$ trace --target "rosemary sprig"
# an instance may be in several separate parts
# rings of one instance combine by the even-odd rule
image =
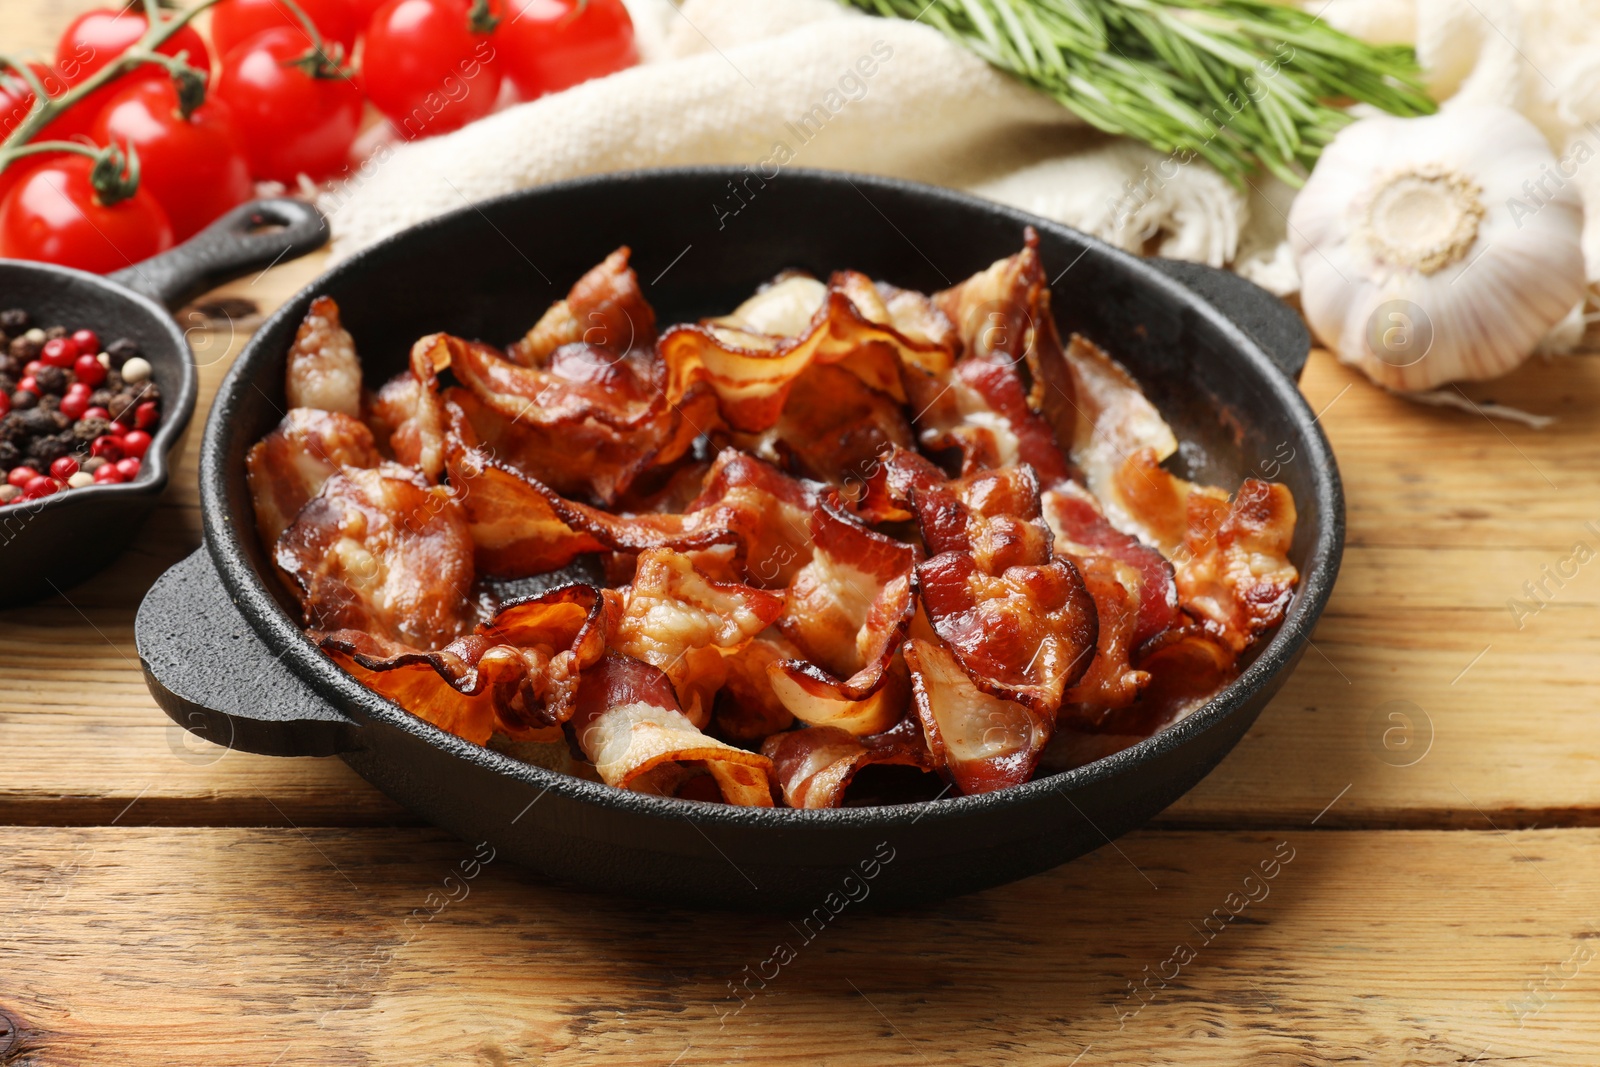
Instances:
[[[1360,101],[1397,115],[1428,115],[1436,106],[1424,93],[1414,55],[1409,47],[1369,45],[1333,29],[1307,13],[1271,0],[840,0],[878,15],[916,20],[936,28],[986,60],[1050,95],[1098,129],[1135,138],[1185,161],[1202,156],[1238,186],[1258,164],[1296,186],[1337,131],[1353,119],[1337,105]]]

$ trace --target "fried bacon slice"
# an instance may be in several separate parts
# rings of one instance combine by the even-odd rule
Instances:
[[[435,335],[417,342],[410,353],[408,369],[385,384],[368,404],[368,425],[398,463],[418,469],[432,482],[438,482],[443,471],[446,453],[445,416],[441,402],[438,375],[448,364],[448,348],[437,343]]]
[[[1211,635],[1237,654],[1258,635],[1282,622],[1287,611],[1299,573],[1288,559],[1297,515],[1293,498],[1286,486],[1247,478],[1231,501],[1225,491],[1188,482],[1162,469],[1154,452],[1147,449],[1132,454],[1117,475],[1117,488],[1159,546],[1173,561],[1180,604]]]
[[[932,771],[932,757],[918,730],[897,729],[867,737],[860,737],[833,726],[813,726],[768,736],[761,751],[773,761],[775,777],[787,805],[794,808],[839,808],[856,773],[871,765],[902,765]],[[917,727],[916,719],[902,720],[906,726]]]
[[[328,296],[314,298],[289,350],[286,372],[286,395],[289,408],[313,408],[358,417],[361,413],[362,370],[351,335],[341,326],[338,305]]]
[[[887,394],[871,388],[841,365],[814,364],[797,377],[777,424],[760,435],[733,435],[734,443],[745,450],[846,491],[852,497],[859,496],[880,455],[895,447],[910,448],[914,438],[901,404]]]
[[[902,670],[894,668],[895,655],[916,608],[911,583],[918,555],[914,547],[864,527],[847,516],[835,495],[819,503],[810,520],[813,549],[812,560],[795,575],[778,628],[806,657],[777,662],[767,668],[773,690],[795,717],[810,724],[838,726],[858,735],[877,733],[902,718],[909,690]]]
[[[428,486],[413,472],[393,467],[368,470],[347,468],[330,476],[276,543],[274,561],[295,585],[307,627],[318,631],[356,630],[425,650],[442,647],[471,629],[478,609],[471,593],[475,577],[471,536],[460,504],[446,488]]]
[[[913,500],[929,559],[916,567],[919,598],[935,632],[983,690],[1026,705],[1041,715],[1054,715],[1065,691],[1087,671],[1097,640],[1097,618],[1093,600],[1072,562],[1052,556],[1052,535],[1040,517],[1039,481],[1027,466],[977,474],[962,480],[913,491]]]
[[[743,806],[772,807],[771,761],[762,755],[737,748],[703,734],[680,710],[671,680],[658,668],[610,650],[598,663],[582,672],[569,731],[606,784],[641,792],[723,802]]]
[[[632,583],[611,597],[607,628],[608,647],[661,669],[673,683],[680,709],[697,728],[710,722],[713,698],[728,676],[723,657],[737,652],[777,619],[785,604],[782,597],[747,586],[711,580],[684,553],[654,549],[640,553]]]
[[[1102,513],[1097,499],[1078,482],[1066,481],[1042,494],[1042,512],[1054,535],[1056,552],[1080,562],[1106,557],[1133,568],[1138,598],[1137,624],[1130,638],[1130,650],[1135,650],[1181,622],[1173,565],[1155,548],[1112,526]]]
[[[672,403],[665,394],[665,370],[650,351],[631,351],[622,356],[581,342],[556,349],[543,367],[528,367],[512,361],[492,347],[438,333],[417,343],[428,348],[435,368],[447,367],[482,403],[470,413],[479,438],[506,462],[565,496],[586,496],[610,505],[646,469],[672,463],[684,454],[698,435],[715,425],[715,400],[707,391],[692,389],[676,394]]]
[[[247,478],[253,501],[257,528],[263,544],[273,545],[306,503],[318,494],[328,478],[343,468],[376,468],[382,460],[370,431],[364,424],[348,415],[315,408],[292,408],[278,426],[253,446],[246,458]]]
[[[351,629],[311,635],[331,658],[370,688],[431,723],[475,743],[484,744],[497,730],[515,740],[556,740],[560,734],[550,731],[571,716],[580,673],[598,661],[605,649],[603,599],[597,588],[572,584],[508,606],[472,632],[437,650],[425,650]]]
[[[836,276],[802,333],[777,337],[713,320],[670,328],[660,339],[657,349],[668,370],[670,396],[688,396],[697,384],[705,381],[715,393],[722,417],[736,432],[757,434],[777,424],[795,380],[812,364],[840,364],[868,385],[901,401],[905,396],[896,364],[938,357],[927,352],[940,346],[909,338],[887,323],[889,312],[882,310],[883,322],[876,322],[853,301],[847,289],[854,286],[858,296],[876,292],[869,281]],[[756,316],[747,304],[733,318],[743,320]]]
[[[1071,458],[1083,473],[1085,483],[1113,526],[1159,547],[1163,541],[1153,536],[1138,512],[1125,501],[1119,488],[1123,466],[1131,455],[1149,449],[1158,462],[1173,454],[1178,446],[1173,432],[1124,368],[1091,342],[1075,334],[1066,351],[1081,417],[1070,445]]]
[[[528,367],[545,367],[555,352],[566,345],[580,343],[619,356],[635,350],[649,351],[656,339],[655,313],[642,294],[636,274],[629,265],[630,249],[623,245],[576,282],[565,299],[552,305],[523,339],[511,346],[508,353],[514,361]]]
[[[944,645],[912,637],[907,640],[903,652],[911,673],[914,708],[922,726],[935,767],[966,795],[987,792],[1028,781],[1051,734],[1053,716],[1043,716],[1022,705],[984,691]]]
[[[1047,487],[1068,476],[1070,469],[1058,442],[1070,439],[1078,423],[1073,386],[1049,304],[1050,293],[1037,250],[1037,234],[1029,228],[1024,249],[932,298],[953,325],[962,350],[961,359],[948,374],[907,373],[908,390],[925,446],[933,450],[956,449],[961,453],[963,474],[1021,463],[1031,464]]]
[[[726,678],[714,704],[713,721],[717,735],[737,742],[755,742],[794,726],[794,717],[774,691],[767,672],[771,664],[786,660],[802,658],[798,649],[775,629],[769,628],[738,650],[724,656]]]

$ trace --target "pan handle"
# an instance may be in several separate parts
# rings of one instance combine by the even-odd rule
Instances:
[[[1270,292],[1230,271],[1194,262],[1156,258],[1148,262],[1213,305],[1248,335],[1290,379],[1298,381],[1308,358],[1311,338],[1299,313]]]
[[[280,198],[248,202],[236,207],[181,245],[112,275],[110,279],[175,310],[201,294],[256,270],[263,270],[283,260],[297,258],[323,246],[330,235],[327,221],[314,205],[294,199]],[[261,227],[275,227],[257,233]]]
[[[358,749],[358,726],[316,694],[262,642],[231,601],[204,546],[168,570],[149,590],[136,615],[135,640],[148,688],[159,704],[179,726],[222,747],[267,755],[331,755]]]

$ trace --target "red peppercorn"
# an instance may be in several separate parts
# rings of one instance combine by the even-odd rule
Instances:
[[[116,461],[115,467],[119,474],[126,480],[131,480],[136,477],[140,470],[142,464],[140,459],[132,456]]]
[[[48,365],[39,360],[34,358],[26,363],[23,372],[25,376],[35,376],[39,370]]]
[[[88,393],[69,393],[60,400],[59,409],[63,415],[73,420],[82,419],[88,408]]]
[[[23,488],[23,495],[31,500],[51,495],[59,490],[59,483],[47,476],[39,476],[30,480]]]
[[[123,458],[124,452],[121,444],[118,439],[108,434],[96,438],[91,445],[91,454],[114,462]]]
[[[98,484],[119,484],[125,480],[114,464],[108,463],[96,470],[93,475],[94,481]]]
[[[79,466],[76,460],[71,456],[62,456],[54,461],[50,467],[50,476],[60,482],[65,482],[74,474],[78,472]]]
[[[76,380],[74,384],[80,384],[89,389],[99,385],[104,381],[107,375],[106,370],[93,355],[80,355],[76,360],[73,366],[74,374]]]
[[[22,378],[18,383],[17,388],[20,390],[32,393],[36,396],[42,396],[42,391],[33,376],[29,375]]]
[[[124,434],[121,443],[126,456],[142,459],[151,443],[151,437],[147,432],[140,430],[132,430]]]
[[[159,406],[155,401],[145,401],[136,406],[134,416],[134,424],[138,430],[148,430],[155,426],[160,417]]]
[[[12,469],[7,476],[7,484],[19,488],[24,488],[28,482],[39,476],[36,469],[26,466],[19,466]]]
[[[71,334],[71,339],[78,348],[80,355],[86,355],[93,356],[101,351],[100,342],[97,334],[92,330],[85,328],[76,331]]]
[[[40,353],[41,359],[48,365],[65,369],[71,367],[80,354],[77,345],[69,338],[64,337],[51,339],[45,342]]]
[[[0,390],[0,419],[3,419],[11,411],[11,402],[9,393]]]
[[[109,422],[111,421],[109,412],[104,406],[92,406],[85,411],[84,418],[98,417]]]

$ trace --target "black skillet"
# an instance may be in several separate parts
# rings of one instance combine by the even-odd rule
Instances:
[[[93,329],[107,343],[121,337],[137,341],[161,396],[162,418],[135,480],[123,484],[87,486],[0,510],[0,608],[16,606],[65,590],[104,567],[126,547],[154,507],[169,478],[169,455],[182,440],[195,406],[198,376],[184,333],[169,313],[218,285],[321,247],[327,239],[327,223],[314,207],[299,201],[279,199],[242,204],[182,245],[111,275],[101,276],[46,264],[0,259],[0,307],[26,309],[38,326],[60,324]]]
[[[201,474],[206,546],[161,578],[139,609],[136,640],[151,692],[176,721],[219,744],[262,754],[338,755],[370,782],[427,819],[554,877],[609,891],[705,905],[807,911],[866,891],[874,903],[911,903],[981,889],[1051,868],[1142,824],[1194,785],[1229,751],[1291,671],[1335,580],[1343,539],[1343,502],[1333,455],[1294,383],[1309,348],[1299,317],[1263,291],[1229,274],[1190,264],[1138,259],[1070,229],[946,190],[863,176],[796,170],[765,182],[733,168],[692,168],[605,175],[544,187],[470,207],[410,229],[344,262],[285,305],[254,337],[223,384],[205,430]],[[1290,486],[1300,512],[1292,556],[1302,576],[1288,619],[1233,684],[1185,721],[1131,748],[1072,771],[995,793],[915,804],[816,811],[737,808],[641,795],[549,772],[450,736],[370,692],[334,666],[301,634],[295,609],[258,545],[244,475],[245,452],[282,417],[285,351],[313,296],[335,297],[361,351],[369,384],[398,372],[414,339],[438,329],[502,344],[519,336],[586,269],[622,243],[632,246],[637,271],[663,324],[726,311],[783,268],[801,268],[821,276],[846,266],[909,288],[937,290],[1019,249],[1026,224],[1038,228],[1061,327],[1095,339],[1131,369],[1186,444],[1174,462],[1180,473],[1232,488],[1249,475],[1274,477]]]

